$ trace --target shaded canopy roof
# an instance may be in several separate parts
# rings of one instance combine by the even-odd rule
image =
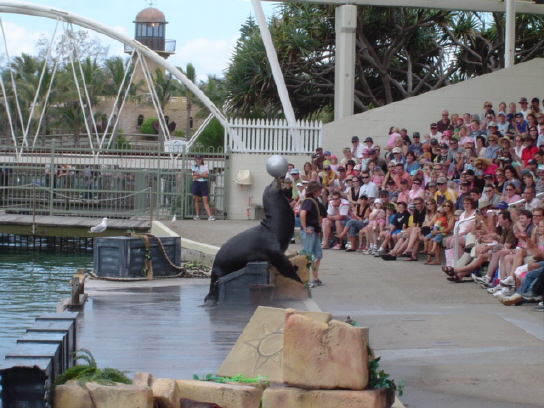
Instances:
[[[164,24],[168,23],[165,18],[164,13],[157,9],[152,7],[148,7],[139,12],[136,17],[134,23],[164,23]]]

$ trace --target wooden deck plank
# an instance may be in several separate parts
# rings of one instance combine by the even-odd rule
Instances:
[[[90,237],[95,236],[95,234],[88,234],[87,230],[101,222],[102,217],[93,218],[89,217],[57,216],[37,216],[17,214],[0,214],[0,233],[14,234],[19,235],[55,236]],[[126,230],[135,230],[139,232],[150,230],[150,221],[139,219],[108,219],[108,228],[101,236],[114,236],[119,235]]]

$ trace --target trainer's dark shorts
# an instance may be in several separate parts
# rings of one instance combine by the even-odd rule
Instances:
[[[208,187],[208,182],[206,181],[193,181],[191,192],[193,196],[205,197],[209,196]]]

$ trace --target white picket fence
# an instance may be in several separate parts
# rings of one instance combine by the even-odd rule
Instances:
[[[228,129],[225,129],[225,151],[244,153],[250,153],[283,154],[287,153],[310,154],[314,152],[317,147],[321,146],[322,140],[322,123],[319,121],[297,121],[295,128],[290,128],[286,120],[236,119],[232,119]]]

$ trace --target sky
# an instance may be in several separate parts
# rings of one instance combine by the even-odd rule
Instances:
[[[152,0],[62,0],[47,0],[37,2],[27,1],[44,6],[50,6],[97,21],[133,38],[135,29],[134,20],[138,12],[151,5],[163,12],[168,22],[166,26],[166,39],[176,40],[176,52],[167,60],[176,66],[184,67],[191,62],[195,67],[198,79],[205,80],[209,74],[221,76],[227,66],[242,25],[254,12],[251,0]],[[37,54],[35,44],[43,33],[50,39],[55,28],[55,20],[44,18],[2,13],[0,17],[4,28],[0,33],[0,54],[5,54],[4,34],[10,58],[19,55],[23,52],[33,55]],[[122,44],[97,33],[92,33],[92,37],[96,37],[106,45],[110,45],[110,55],[124,55]],[[262,5],[266,18],[271,17],[278,3],[263,1]]]

